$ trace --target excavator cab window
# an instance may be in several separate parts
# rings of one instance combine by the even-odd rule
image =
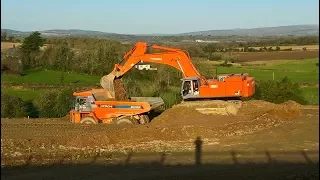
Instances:
[[[183,96],[188,95],[186,94],[191,94],[192,92],[191,85],[191,81],[184,81],[183,84],[183,93],[182,91]]]
[[[197,80],[193,80],[193,87],[194,91],[198,91],[199,90],[198,81]]]
[[[191,80],[187,79],[189,80],[183,80],[182,89],[182,96],[187,97],[185,96],[192,97],[199,96],[199,81],[198,79],[192,80]]]

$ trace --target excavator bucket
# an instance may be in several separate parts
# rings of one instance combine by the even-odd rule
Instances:
[[[116,76],[115,77],[114,72],[111,72],[111,73],[102,77],[100,81],[100,84],[103,88],[108,90],[113,97],[115,97],[114,82],[114,80]]]

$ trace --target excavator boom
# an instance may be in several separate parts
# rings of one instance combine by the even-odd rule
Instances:
[[[114,79],[122,76],[140,62],[148,62],[168,65],[173,67],[181,71],[184,78],[189,77],[201,77],[202,83],[206,84],[206,79],[200,75],[200,74],[192,63],[189,56],[188,52],[179,49],[171,48],[155,45],[149,45],[143,42],[138,42],[130,51],[126,53],[120,63],[116,64],[112,72],[107,75],[102,77],[100,83],[103,88],[108,89],[114,97],[114,85],[113,83]],[[146,54],[147,49],[151,47],[151,48],[155,49],[167,51],[167,52],[156,53]]]
[[[251,97],[255,92],[255,87],[254,78],[243,73],[241,74],[226,74],[217,76],[215,79],[207,79],[200,74],[192,63],[188,52],[178,49],[154,45],[149,45],[143,42],[138,42],[130,51],[126,53],[120,63],[115,64],[113,71],[109,74],[101,78],[101,86],[109,91],[112,96],[115,97],[114,86],[114,82],[115,78],[120,78],[127,72],[140,62],[147,62],[168,65],[173,67],[182,72],[183,79],[181,92],[183,99],[211,98],[242,97]],[[146,53],[148,48],[162,50],[165,52],[150,53]]]

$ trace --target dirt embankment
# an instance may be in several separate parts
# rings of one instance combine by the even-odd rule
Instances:
[[[167,110],[159,116],[155,118],[152,122],[153,125],[180,126],[189,125],[198,125],[213,126],[226,124],[235,122],[239,121],[243,121],[255,118],[263,115],[267,115],[284,119],[289,119],[295,117],[300,114],[300,107],[302,106],[292,101],[281,104],[275,104],[263,101],[257,100],[251,100],[253,101],[242,102],[244,103],[238,102],[229,103],[227,102],[223,103],[219,102],[217,103],[208,101],[202,102],[190,102],[184,103],[177,105],[172,108]],[[223,113],[213,115],[211,114],[206,114],[200,111],[201,107],[203,109],[215,108],[218,109],[227,110],[234,113],[223,115]],[[224,109],[220,106],[226,107]]]

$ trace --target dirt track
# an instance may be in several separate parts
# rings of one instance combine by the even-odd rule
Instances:
[[[242,105],[236,116],[210,115],[202,114],[195,110],[193,105],[184,104],[173,107],[154,119],[150,124],[126,127],[107,125],[79,125],[71,124],[65,119],[41,119],[35,120],[19,119],[2,119],[1,124],[2,136],[1,140],[2,146],[1,152],[2,158],[2,166],[9,165],[25,164],[29,156],[33,155],[32,163],[38,163],[44,159],[49,159],[47,163],[65,156],[75,159],[79,159],[98,154],[96,153],[107,155],[111,153],[115,154],[132,152],[175,152],[194,151],[194,141],[197,137],[201,137],[203,142],[203,149],[206,151],[228,151],[234,149],[247,151],[276,150],[317,150],[319,141],[318,136],[319,133],[318,128],[319,124],[318,119],[319,114],[318,107],[311,107],[306,108],[293,102],[289,102],[281,105],[277,105],[261,101],[250,101],[242,104]],[[204,106],[211,106],[203,102]]]

